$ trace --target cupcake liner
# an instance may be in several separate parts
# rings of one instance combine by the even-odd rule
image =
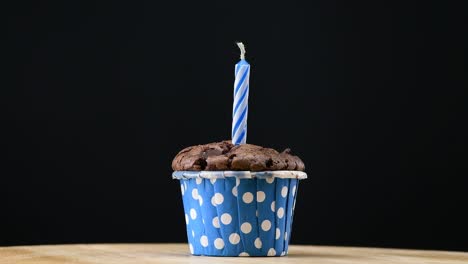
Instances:
[[[195,255],[222,256],[281,256],[286,255],[290,238],[295,201],[299,179],[305,178],[306,174],[302,172],[264,172],[260,173],[246,172],[226,172],[174,172],[173,177],[180,180],[190,252]]]

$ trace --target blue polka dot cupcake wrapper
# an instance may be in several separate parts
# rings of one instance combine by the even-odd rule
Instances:
[[[287,254],[292,224],[295,202],[299,180],[306,178],[305,173],[291,172],[280,177],[273,172],[262,172],[262,174],[255,174],[248,172],[238,172],[241,176],[219,176],[224,173],[231,174],[227,172],[212,172],[200,177],[200,172],[174,172],[173,177],[180,180],[190,252],[195,255],[222,256],[282,256]],[[216,177],[212,176],[217,173]]]

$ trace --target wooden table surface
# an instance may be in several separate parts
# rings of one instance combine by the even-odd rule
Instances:
[[[468,253],[457,252],[389,249],[316,246],[291,246],[287,257],[206,257],[190,256],[187,244],[80,244],[74,245],[30,246],[6,247],[0,247],[0,264],[13,263],[18,264],[56,264],[61,263],[92,264],[96,263],[105,264],[109,263],[116,264],[136,263],[140,264],[153,263],[191,263],[195,264],[226,263],[316,263],[324,264],[331,263],[337,264],[342,263],[357,263],[361,264],[374,263],[403,263],[407,264],[420,263],[428,264],[433,263],[443,263],[447,264],[454,263],[468,263]]]

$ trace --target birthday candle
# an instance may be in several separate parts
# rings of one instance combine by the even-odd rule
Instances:
[[[240,60],[235,66],[234,98],[233,109],[232,134],[232,143],[236,145],[242,144],[246,144],[247,132],[247,125],[248,105],[249,87],[250,65],[245,59],[245,48],[242,42],[236,43],[239,47],[241,52],[240,56]]]

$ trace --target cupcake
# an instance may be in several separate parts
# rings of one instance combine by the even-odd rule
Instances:
[[[248,144],[233,145],[229,140],[220,142],[194,146],[186,148],[179,152],[172,162],[173,178],[180,180],[185,215],[187,235],[191,254],[195,255],[216,256],[283,256],[287,254],[289,241],[291,236],[292,225],[295,203],[299,180],[307,178],[304,163],[288,149],[280,153],[274,149]]]

